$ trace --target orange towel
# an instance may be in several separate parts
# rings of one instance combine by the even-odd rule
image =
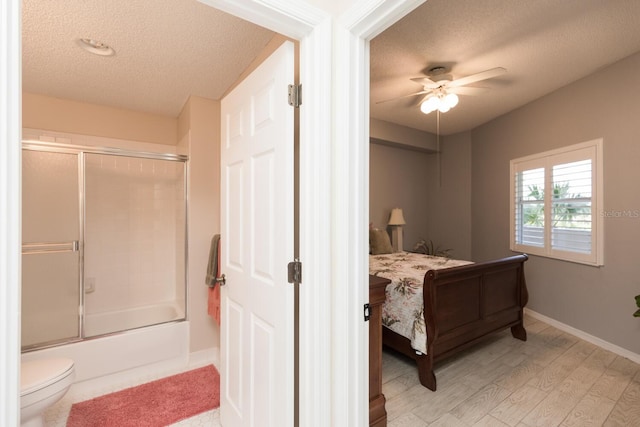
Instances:
[[[216,234],[213,238],[209,256],[210,256],[209,265],[207,275],[206,282],[209,287],[208,292],[207,313],[214,318],[220,326],[221,312],[220,308],[221,304],[220,289],[220,284],[214,280],[211,280],[211,275],[217,278],[221,277],[219,269],[221,257],[220,242],[220,236]]]
[[[220,324],[220,286],[217,286],[209,288],[208,293],[208,314],[214,318],[219,326]]]

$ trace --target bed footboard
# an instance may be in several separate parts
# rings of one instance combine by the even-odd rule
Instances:
[[[521,340],[526,340],[526,332],[523,325],[523,309],[529,299],[524,276],[524,262],[528,259],[527,255],[518,255],[493,261],[439,270],[431,270],[426,273],[424,283],[424,314],[427,331],[427,354],[416,357],[421,384],[432,390],[436,391],[436,379],[433,370],[434,363],[458,352],[474,344],[489,334],[509,328],[514,337]]]

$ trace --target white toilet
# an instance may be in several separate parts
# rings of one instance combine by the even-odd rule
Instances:
[[[74,361],[66,358],[53,358],[21,362],[21,390],[20,395],[21,427],[40,427],[44,426],[43,417],[44,411],[63,397],[73,383],[74,377]]]

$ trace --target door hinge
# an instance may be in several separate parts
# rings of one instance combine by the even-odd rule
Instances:
[[[288,85],[288,104],[296,108],[300,107],[301,103],[301,84],[297,85]]]
[[[371,304],[368,303],[364,304],[364,321],[369,321],[371,316],[371,312],[370,305]]]
[[[297,258],[295,261],[288,264],[288,283],[302,283],[302,264]]]

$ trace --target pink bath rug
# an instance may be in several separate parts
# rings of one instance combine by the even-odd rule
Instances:
[[[219,387],[220,383],[220,376],[213,364],[207,366],[95,398],[86,401],[73,404],[67,422],[67,427],[94,427],[98,426],[113,427],[162,427],[219,407],[220,399]]]

